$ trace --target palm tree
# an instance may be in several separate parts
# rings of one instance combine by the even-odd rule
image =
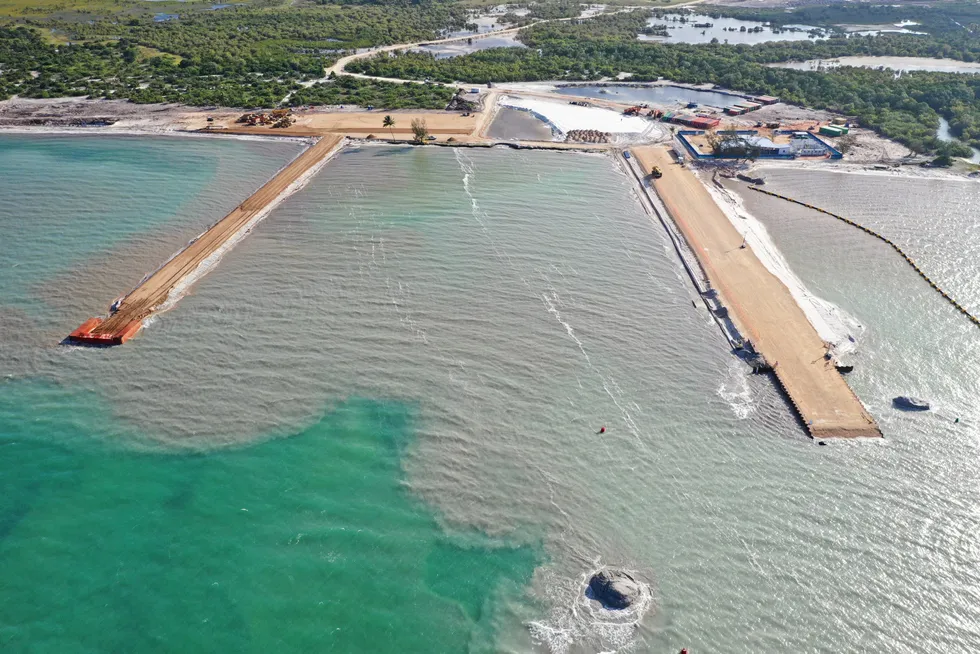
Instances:
[[[383,127],[387,127],[391,131],[392,140],[394,140],[393,132],[393,128],[395,124],[394,119],[390,115],[386,115],[383,120]]]

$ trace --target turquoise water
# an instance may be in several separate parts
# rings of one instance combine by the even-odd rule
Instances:
[[[211,139],[97,139],[84,143],[162,161],[145,199],[135,164],[98,168],[93,180],[4,164],[18,182],[0,190],[0,242],[29,216],[39,234],[66,230],[84,190],[102,214],[102,242],[51,238],[51,248],[6,248],[0,263],[30,283],[0,286],[0,560],[0,645],[7,651],[670,652],[821,652],[825,651],[972,652],[980,648],[980,532],[976,388],[980,335],[906,275],[893,252],[778,205],[753,204],[801,278],[864,324],[851,385],[886,430],[885,441],[812,443],[768,379],[747,374],[700,305],[661,228],[631,196],[631,182],[610,157],[566,153],[369,146],[345,151],[259,225],[171,310],[158,316],[125,348],[91,350],[59,346],[63,334],[110,302],[299,152],[297,145]],[[969,213],[979,200],[974,185],[848,183],[772,174],[772,185],[787,192],[804,183],[810,202],[834,196],[858,207],[868,185],[891,202],[847,213],[887,228],[969,304],[978,298]],[[649,585],[651,600],[627,615],[601,611],[582,596],[589,573],[603,565],[624,566]],[[915,415],[892,411],[888,399],[902,391],[933,399],[937,411]],[[32,175],[52,192],[24,196]],[[59,138],[66,161],[82,139]],[[128,228],[128,211],[148,218],[143,228]]]
[[[0,156],[0,175],[16,194],[0,196],[1,210],[17,218],[17,230],[6,230],[0,248],[0,279],[7,301],[16,292],[18,301],[26,302],[29,286],[60,271],[68,270],[93,254],[116,246],[124,240],[169,223],[182,205],[195,196],[217,175],[218,159],[207,154],[201,145],[186,147],[164,140],[151,141],[146,148],[136,148],[132,139],[116,139],[114,148],[101,140],[78,138],[37,138],[4,136]],[[67,195],[62,208],[66,213],[52,230],[53,217],[40,214],[51,208],[48,204],[51,194]],[[30,266],[17,265],[23,260],[32,262]],[[173,174],[178,167],[184,175]]]
[[[149,268],[236,204],[300,150],[298,144],[178,139],[0,137],[0,173],[12,184],[1,194],[0,303],[13,329],[39,329],[42,336],[28,340],[6,331],[3,336],[0,405],[0,566],[4,570],[0,601],[0,649],[25,652],[188,651],[490,651],[499,597],[522,590],[542,556],[539,546],[508,546],[469,529],[449,535],[405,485],[401,462],[415,435],[419,404],[402,398],[348,396],[332,402],[318,396],[319,410],[247,435],[260,443],[219,450],[208,447],[183,455],[158,440],[197,419],[185,412],[163,428],[149,419],[120,420],[116,382],[139,395],[138,403],[175,401],[158,385],[179,381],[180,372],[146,361],[130,374],[112,358],[116,354],[58,347],[57,331],[106,306],[75,298],[72,277],[87,269],[96,288],[85,295],[105,302],[126,289],[139,265]],[[203,391],[207,403],[221,403],[222,395]],[[158,439],[152,452],[144,447],[149,433]]]
[[[416,409],[401,402],[353,399],[335,407],[308,428],[256,446],[221,453],[186,456],[141,453],[106,445],[92,428],[111,419],[97,396],[36,382],[5,385],[0,403],[0,423],[5,427],[0,446],[0,557],[4,571],[1,641],[5,651],[73,652],[466,651],[489,651],[496,595],[524,586],[540,556],[531,547],[487,549],[486,537],[446,537],[429,513],[401,487],[400,457],[412,436]]]

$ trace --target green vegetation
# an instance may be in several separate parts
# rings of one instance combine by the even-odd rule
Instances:
[[[293,104],[362,103],[392,108],[445,106],[452,93],[440,88],[359,81],[346,84],[319,84],[304,90],[298,82],[321,78],[324,69],[343,53],[357,47],[436,38],[441,28],[461,28],[469,15],[460,8],[440,5],[431,7],[337,6],[259,9],[241,8],[189,13],[175,21],[155,22],[148,18],[86,22],[46,21],[43,29],[0,28],[0,100],[15,95],[39,98],[73,96],[128,99],[138,103],[177,102],[199,106],[274,107],[295,90]],[[55,29],[58,39],[48,38]]]
[[[413,140],[417,143],[421,144],[428,139],[429,133],[425,119],[416,118],[411,121],[411,128],[413,135]]]
[[[471,18],[474,2],[385,0],[307,0],[308,4],[283,6],[271,0],[215,11],[203,11],[193,3],[157,7],[180,13],[179,19],[157,23],[131,0],[99,0],[116,13],[92,20],[68,17],[88,0],[41,0],[39,5],[18,4],[28,0],[1,0],[34,16],[59,11],[58,18],[30,18],[27,27],[0,27],[0,98],[78,96],[127,99],[137,102],[178,102],[201,106],[271,107],[280,104],[353,104],[383,108],[443,108],[452,98],[452,90],[437,84],[397,84],[349,77],[320,81],[324,68],[354,48],[435,39],[444,31],[462,29]],[[660,33],[645,22],[662,9],[651,9],[537,24],[521,32],[518,37],[528,48],[489,49],[461,57],[437,60],[429,53],[400,52],[351,63],[350,71],[413,80],[485,82],[555,79],[594,80],[628,71],[638,82],[663,77],[685,83],[712,83],[748,93],[777,95],[789,102],[842,112],[919,152],[953,153],[957,146],[937,142],[935,135],[940,115],[949,120],[953,134],[980,147],[980,76],[917,72],[896,77],[888,71],[845,68],[819,73],[767,67],[769,63],[855,55],[944,57],[980,62],[980,6],[957,1],[939,6],[840,5],[803,7],[794,10],[703,7],[698,11],[785,24],[800,23],[828,28],[836,24],[879,24],[914,19],[928,35],[892,35],[767,43],[755,45],[646,43],[635,40],[638,32]],[[584,5],[570,0],[531,3],[529,16],[507,18],[522,23],[577,16]]]
[[[835,30],[841,25],[891,26],[902,21],[911,21],[910,29],[926,35],[885,35],[886,38],[901,37],[900,56],[945,57],[969,62],[980,61],[980,4],[952,2],[936,6],[922,5],[898,5],[842,4],[799,7],[788,12],[782,9],[750,9],[746,8],[701,6],[698,10],[713,17],[725,16],[741,19],[768,22],[776,26],[803,24]],[[896,47],[886,40],[879,45],[883,50]],[[882,56],[897,53],[881,52]]]
[[[783,8],[757,8],[723,7],[707,5],[699,6],[698,11],[716,17],[724,16],[742,19],[769,22],[777,26],[799,24],[826,27],[838,25],[890,25],[904,21],[916,22],[915,31],[925,31],[933,34],[944,33],[950,34],[962,32],[968,34],[980,25],[980,4],[955,0],[936,4],[873,4],[867,3],[812,5],[792,8],[789,12]]]
[[[121,38],[189,59],[190,65],[213,64],[217,67],[279,74],[292,72],[318,74],[342,52],[363,47],[435,39],[443,28],[462,29],[468,17],[467,11],[442,4],[430,7],[356,6],[326,6],[313,7],[280,7],[268,9],[236,8],[188,13],[173,21],[156,22],[149,18],[136,18],[123,22],[107,19],[89,23],[55,21],[47,24],[68,35],[71,41],[99,41]]]
[[[451,59],[437,60],[427,53],[402,53],[396,57],[380,57],[354,62],[348,70],[382,76],[447,81],[460,79],[472,82],[528,81],[549,79],[594,80],[629,71],[637,81],[665,78],[686,83],[713,83],[749,93],[776,95],[791,103],[837,111],[857,117],[860,122],[922,153],[950,149],[935,138],[939,115],[949,118],[952,132],[974,145],[980,145],[980,76],[922,72],[909,73],[896,78],[892,72],[855,68],[839,68],[825,74],[768,67],[762,64],[784,61],[860,54],[922,56],[934,49],[941,51],[943,45],[933,38],[902,35],[829,39],[824,41],[771,42],[754,46],[717,44],[665,44],[636,42],[635,36],[646,24],[648,11],[603,16],[587,22],[575,21],[537,25],[518,36],[529,47],[487,50]],[[970,46],[980,55],[980,42]]]
[[[25,97],[42,98],[73,96],[128,99],[139,103],[162,102],[181,102],[192,105],[257,106],[274,106],[297,85],[295,79],[266,77],[260,73],[223,68],[214,64],[199,65],[167,55],[146,58],[138,47],[126,39],[105,43],[91,43],[56,47],[45,43],[33,30],[21,27],[16,29],[0,28],[0,60],[4,73],[0,78],[0,100],[15,94]]]
[[[314,105],[358,105],[363,107],[370,106],[387,109],[413,108],[434,109],[444,109],[455,93],[454,89],[441,85],[412,83],[402,84],[390,82],[367,80],[350,76],[341,76],[329,82],[316,84],[296,91],[288,100],[289,106]]]

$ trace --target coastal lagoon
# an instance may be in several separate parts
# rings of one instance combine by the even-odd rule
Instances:
[[[965,62],[956,60],[924,57],[855,56],[843,56],[830,59],[818,59],[801,61],[767,64],[772,67],[811,71],[822,71],[842,66],[848,66],[870,68],[884,68],[899,72],[920,71],[951,72],[969,74],[980,74],[980,62]]]
[[[835,26],[844,31],[849,35],[862,36],[872,36],[882,34],[906,34],[923,35],[924,33],[908,28],[916,26],[920,23],[912,21],[902,21],[898,23],[890,24],[858,25],[859,24],[842,24]]]
[[[960,142],[951,132],[949,123],[945,118],[941,117],[939,119],[940,124],[937,133],[937,137],[940,141],[949,142]],[[980,163],[980,150],[969,146],[972,151],[972,156],[968,159],[972,163]]]
[[[660,226],[636,202],[629,179],[609,156],[569,153],[368,146],[345,151],[265,220],[180,302],[122,348],[95,350],[63,347],[57,341],[246,196],[300,150],[295,143],[212,139],[0,136],[0,171],[9,182],[0,193],[0,371],[0,437],[2,444],[0,638],[6,652],[82,650],[480,652],[845,651],[860,641],[890,652],[975,651],[980,587],[976,388],[980,336],[885,248],[858,240],[864,236],[746,198],[803,279],[865,325],[852,385],[883,425],[886,441],[813,444],[767,377],[749,375],[702,309]],[[849,198],[882,219],[968,307],[980,304],[973,238],[958,238],[980,197],[973,183],[866,177],[845,188],[794,171],[769,175],[775,191],[811,189],[810,202]],[[653,599],[640,620],[591,610],[580,599],[586,575],[601,564],[623,565],[650,584]],[[914,391],[937,402],[934,414],[898,414],[886,406],[890,395]],[[870,182],[888,205],[872,210],[860,188]],[[946,210],[922,199],[951,198]]]
[[[517,40],[515,34],[510,34],[501,36],[487,36],[461,41],[420,46],[412,50],[416,52],[427,52],[433,54],[436,59],[444,59],[476,52],[481,50],[505,47],[511,47],[526,48],[527,46]]]
[[[708,43],[715,39],[722,43],[739,44],[753,44],[776,41],[797,41],[825,38],[825,36],[811,36],[810,32],[819,29],[809,26],[788,26],[781,28],[772,26],[767,23],[724,17],[716,17],[686,12],[682,14],[667,14],[663,16],[654,16],[647,21],[648,26],[666,25],[669,37],[640,34],[638,40],[672,43]]]

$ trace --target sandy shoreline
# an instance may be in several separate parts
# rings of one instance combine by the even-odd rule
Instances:
[[[827,357],[827,345],[815,329],[796,296],[759,258],[754,247],[745,247],[746,240],[715,200],[704,183],[682,164],[677,164],[663,146],[634,147],[632,152],[645,171],[657,165],[663,173],[661,178],[652,180],[653,187],[694,252],[739,330],[767,360],[813,438],[836,437],[881,437],[873,419]]]
[[[248,110],[223,107],[192,107],[175,104],[136,104],[122,100],[75,98],[29,99],[16,97],[0,102],[0,133],[93,133],[139,135],[179,133],[188,134],[211,128],[216,132],[232,129],[241,134],[270,137],[314,136],[330,132],[354,138],[364,138],[371,135],[384,140],[411,140],[411,120],[418,117],[425,120],[431,133],[441,141],[494,142],[485,135],[499,108],[499,100],[503,95],[530,96],[531,104],[549,100],[557,105],[578,97],[561,95],[558,82],[503,83],[485,93],[482,110],[465,117],[459,112],[432,110],[365,110],[354,106],[330,107],[294,111],[295,125],[285,131],[266,128],[243,128],[234,121]],[[951,170],[924,169],[914,166],[926,158],[912,156],[908,148],[886,139],[868,129],[854,128],[851,133],[854,138],[843,162],[755,162],[756,167],[819,165],[828,169],[869,174],[907,174],[919,177],[965,178],[973,169],[959,164]],[[792,128],[828,121],[836,114],[781,103],[764,107],[738,119],[727,119],[731,127],[751,129],[758,122],[777,122]],[[661,140],[667,132],[659,123],[651,122],[643,137],[620,135],[616,140]],[[592,105],[620,111],[630,103],[591,99]],[[707,86],[683,85],[665,81],[644,86],[669,86],[707,90]],[[397,122],[393,131],[383,127],[384,115],[391,115]],[[291,131],[301,132],[306,129],[311,133],[292,135]],[[885,171],[874,166],[893,166]],[[710,88],[717,93],[724,89]]]
[[[841,308],[813,294],[795,273],[780,251],[762,222],[746,210],[740,198],[733,191],[710,182],[699,174],[702,183],[736,230],[740,233],[762,263],[770,272],[785,285],[820,337],[831,346],[831,351],[836,355],[852,354],[856,349],[864,328],[857,319],[844,312]]]

